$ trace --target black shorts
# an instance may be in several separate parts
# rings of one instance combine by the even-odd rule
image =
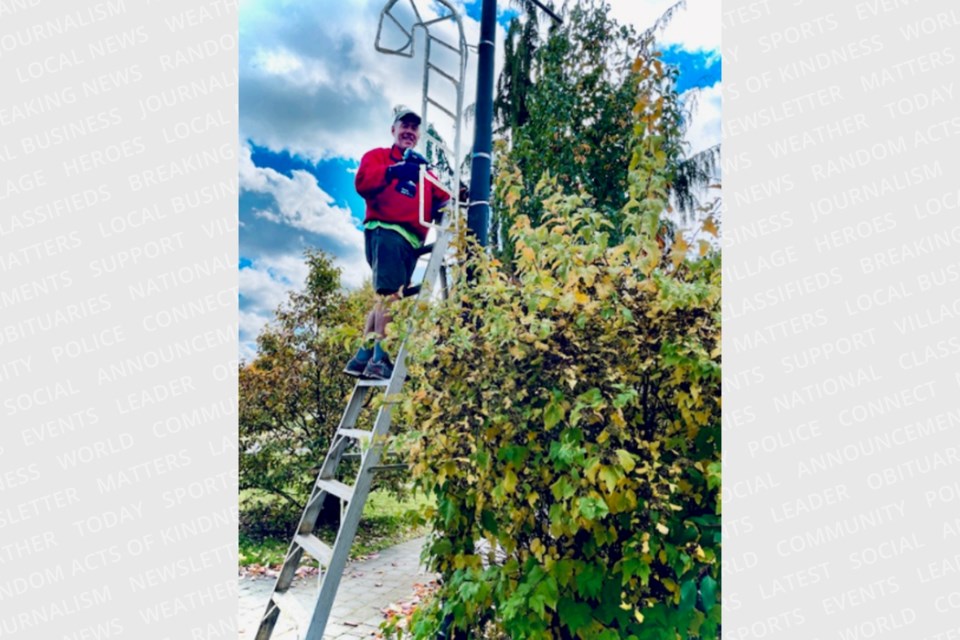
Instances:
[[[379,295],[387,295],[396,293],[409,284],[417,261],[417,253],[409,241],[395,231],[378,227],[364,230],[366,259],[373,271],[373,287]]]

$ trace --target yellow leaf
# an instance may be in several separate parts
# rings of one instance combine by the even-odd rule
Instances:
[[[687,251],[689,250],[689,246],[683,236],[679,236],[675,241],[672,248],[670,258],[674,265],[677,266],[685,259]]]
[[[507,470],[504,476],[503,483],[504,488],[508,493],[512,493],[515,491],[518,481],[517,477],[512,469],[507,469]]]
[[[669,528],[662,524],[663,523],[658,523],[656,526],[657,531],[662,534],[666,536],[669,532]]]
[[[618,476],[616,470],[612,467],[602,467],[600,473],[600,477],[603,483],[606,485],[608,493],[612,493],[616,488],[618,481]]]
[[[595,461],[595,462],[585,469],[585,475],[589,482],[594,483],[596,482],[596,477],[602,466],[599,461]]]
[[[532,248],[526,245],[522,250],[522,256],[528,261],[533,262],[535,258],[535,254]]]
[[[705,232],[709,233],[715,237],[718,237],[718,229],[715,224],[713,217],[712,216],[707,218],[704,222],[702,227]]]
[[[636,463],[633,455],[622,449],[618,449],[616,454],[621,465],[626,473],[630,473],[635,467]]]
[[[538,537],[531,542],[530,547],[532,553],[539,559],[541,559],[545,549],[542,543]]]

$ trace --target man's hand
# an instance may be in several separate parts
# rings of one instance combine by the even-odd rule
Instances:
[[[386,173],[386,177],[387,183],[397,179],[401,182],[410,182],[417,183],[419,179],[419,165],[407,162],[400,162],[388,167]]]

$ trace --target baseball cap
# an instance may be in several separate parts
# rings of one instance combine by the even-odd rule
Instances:
[[[396,123],[406,118],[413,118],[416,120],[416,124],[419,125],[422,121],[422,120],[419,114],[412,110],[404,107],[400,107],[396,112],[393,123]]]

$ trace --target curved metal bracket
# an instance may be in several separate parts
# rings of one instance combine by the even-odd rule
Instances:
[[[399,0],[390,0],[381,12],[380,20],[379,20],[375,44],[377,50],[384,53],[412,58],[414,54],[414,46],[413,27],[408,31],[390,11]],[[388,18],[403,32],[407,39],[403,46],[397,49],[393,49],[386,47],[381,44],[382,34],[385,18]]]
[[[457,24],[461,49],[465,50],[467,46],[461,19],[453,4],[447,0],[432,0],[432,3],[447,9],[449,13],[425,21],[417,7],[417,0],[389,0],[381,12],[375,43],[376,49],[383,53],[411,58],[415,55],[414,45],[415,41],[414,35],[417,28],[422,28],[428,32],[430,25],[452,19]],[[406,36],[406,41],[399,48],[391,48],[382,44],[383,27],[387,19],[394,23],[399,30]],[[393,14],[394,7],[400,2],[408,2],[413,11],[415,18],[415,22],[407,27]]]

